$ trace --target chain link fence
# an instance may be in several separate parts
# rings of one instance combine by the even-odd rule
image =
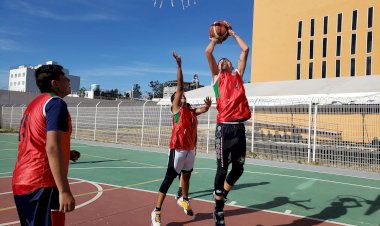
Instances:
[[[379,95],[370,97],[342,98],[265,98],[249,99],[253,118],[245,122],[247,143],[247,155],[252,158],[320,165],[369,171],[380,172],[380,131],[379,122],[380,106]],[[85,103],[69,103],[68,106],[72,121],[73,130],[72,137],[78,139],[117,143],[146,147],[168,148],[170,139],[172,125],[170,105],[160,105],[152,101],[116,101],[111,104],[99,102]],[[208,112],[199,116],[197,151],[207,153],[215,153],[214,142],[217,109],[213,105]],[[1,106],[1,128],[7,130],[18,130],[21,119],[26,106],[5,105]],[[203,101],[198,102],[190,102],[194,107],[201,106]]]

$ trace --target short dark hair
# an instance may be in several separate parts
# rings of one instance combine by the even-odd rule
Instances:
[[[175,96],[176,92],[174,92],[171,96],[171,103],[173,103]]]
[[[46,92],[50,92],[52,91],[51,82],[52,80],[57,79],[60,75],[64,73],[63,71],[63,67],[60,65],[43,65],[39,67],[38,67],[35,72],[35,76],[36,84],[42,93]]]

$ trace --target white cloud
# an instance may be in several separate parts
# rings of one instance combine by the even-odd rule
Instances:
[[[77,16],[73,11],[71,14],[67,13],[63,13],[60,5],[43,5],[46,3],[42,2],[40,4],[35,4],[37,3],[32,4],[27,1],[19,0],[11,0],[13,1],[8,1],[8,5],[11,9],[27,14],[38,17],[46,18],[55,20],[68,21],[90,21],[111,20],[115,20],[116,18],[114,15],[98,11],[94,12],[85,12],[86,10],[88,11],[91,9],[84,9],[78,12]],[[64,11],[67,12],[69,11]]]
[[[15,41],[7,39],[0,39],[0,50],[6,51],[21,50],[21,48],[19,46]]]

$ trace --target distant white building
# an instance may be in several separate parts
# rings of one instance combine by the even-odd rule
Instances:
[[[27,92],[40,92],[36,84],[35,77],[35,70],[42,65],[32,66],[21,65],[17,67],[15,67],[10,69],[9,75],[9,79],[8,90],[12,91]],[[71,82],[71,88],[72,92],[77,92],[79,91],[80,83],[80,78],[79,76],[69,75],[69,70],[67,69],[63,69],[63,70],[70,80]],[[48,64],[53,65],[58,63],[54,61],[49,61],[45,63]]]

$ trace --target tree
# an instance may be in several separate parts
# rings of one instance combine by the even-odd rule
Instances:
[[[84,97],[85,96],[85,92],[87,91],[85,87],[81,87],[79,90],[78,94],[80,97]]]
[[[163,96],[163,89],[164,85],[157,80],[155,81],[150,81],[149,86],[152,90],[152,92],[148,92],[149,98],[149,99],[156,98],[162,98]]]
[[[141,88],[139,84],[134,84],[133,87],[132,94],[132,98],[141,98],[142,92],[141,93]]]

